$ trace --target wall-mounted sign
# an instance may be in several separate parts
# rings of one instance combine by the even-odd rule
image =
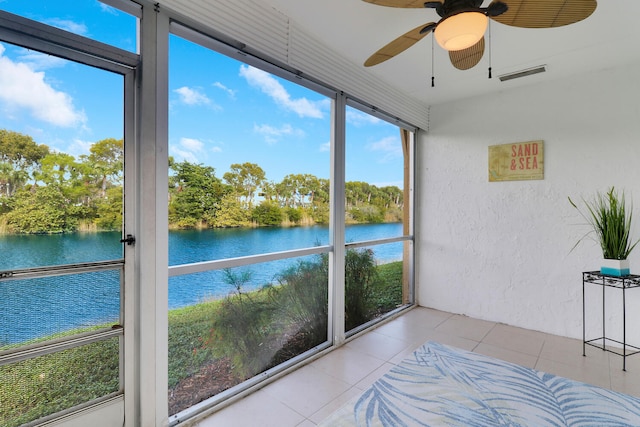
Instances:
[[[489,182],[521,180],[539,180],[544,179],[544,167],[543,144],[543,140],[489,146]]]

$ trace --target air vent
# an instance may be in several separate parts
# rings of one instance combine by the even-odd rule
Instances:
[[[519,71],[498,76],[498,77],[502,82],[531,75],[546,72],[546,65],[543,65]]]

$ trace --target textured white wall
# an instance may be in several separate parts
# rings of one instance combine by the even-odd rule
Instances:
[[[582,292],[581,271],[599,270],[600,248],[591,241],[585,241],[572,251],[573,244],[586,232],[577,213],[566,200],[568,195],[576,200],[615,185],[636,202],[635,236],[640,236],[640,82],[640,63],[628,67],[584,74],[570,79],[509,90],[506,82],[504,93],[431,107],[429,133],[421,136],[418,143],[418,237],[419,250],[417,278],[420,305],[574,338],[582,338]],[[488,183],[488,145],[544,139],[545,180]],[[627,341],[640,345],[640,288],[628,292]],[[621,339],[621,293],[609,292],[606,297],[612,303],[607,314],[612,337]],[[601,305],[594,299],[600,295],[592,291],[587,293],[589,317],[600,316]],[[640,246],[630,258],[632,273],[640,274]],[[588,335],[599,334],[595,320],[587,321]]]

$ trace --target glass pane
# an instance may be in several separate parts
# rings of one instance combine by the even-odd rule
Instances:
[[[9,86],[0,88],[0,164],[0,249],[5,256],[0,257],[0,270],[104,260],[123,257],[119,233],[96,233],[100,231],[118,231],[122,229],[123,141],[123,77],[106,71],[55,58],[27,52],[20,48],[5,43],[0,45],[0,64]]]
[[[262,372],[327,341],[328,279],[328,256],[324,254],[269,262],[231,269],[172,278],[169,292],[189,292],[194,288],[217,289],[207,297],[203,297],[197,302],[169,312],[169,396],[170,414],[174,414],[240,383]]]
[[[110,339],[5,366],[0,366],[0,425],[7,427],[19,426],[23,424],[97,398],[119,391],[119,338],[115,337]]]
[[[170,242],[171,263],[184,263],[191,259],[210,260],[313,246],[318,241],[328,241],[330,158],[329,154],[331,101],[320,94],[180,38],[173,35],[170,39],[170,86],[169,137],[170,151],[169,180],[170,184],[169,221],[172,230],[220,230],[214,233],[174,233]],[[187,254],[179,247],[183,241],[197,239],[202,245]]]
[[[96,0],[31,0],[27,1],[21,0],[2,0],[2,9],[8,12],[89,38],[132,52],[136,52],[137,46],[137,18]]]
[[[409,302],[403,295],[408,295],[409,278],[408,263],[411,242],[396,242],[394,243],[347,249],[345,260],[345,328],[347,332],[381,316]]]
[[[346,116],[346,182],[345,186],[346,216],[346,224],[402,224],[404,205],[403,197],[404,179],[404,159],[400,132],[400,128],[351,107],[347,107]],[[403,227],[380,227],[375,238],[403,236]],[[347,242],[351,241],[347,233]]]
[[[0,281],[0,320],[3,326],[0,330],[0,350],[12,347],[103,327],[109,327],[120,322],[120,271],[114,270],[26,280],[16,280]]]

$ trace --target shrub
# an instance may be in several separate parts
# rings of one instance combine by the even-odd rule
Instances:
[[[271,360],[277,349],[272,337],[273,333],[272,320],[276,309],[265,296],[265,291],[245,293],[242,288],[251,278],[250,272],[237,274],[227,269],[225,273],[225,281],[234,287],[234,292],[223,300],[213,318],[210,340],[214,353],[217,357],[227,357],[231,359],[235,372],[243,378],[247,378],[261,372],[269,367]]]
[[[297,208],[289,207],[287,208],[286,208],[285,212],[290,222],[294,223],[298,223],[300,221],[302,217],[302,213],[301,209]]]
[[[373,299],[373,286],[378,279],[378,275],[373,250],[369,249],[356,250],[350,249],[346,251],[345,264],[345,329],[348,331],[367,322],[373,318],[375,306]]]
[[[378,208],[374,206],[365,206],[361,208],[357,207],[351,208],[348,212],[353,220],[360,223],[382,223],[384,220],[384,213]]]
[[[280,225],[282,221],[282,211],[280,207],[273,203],[267,202],[262,202],[260,205],[254,208],[251,214],[251,219],[260,225],[269,226],[273,226]]]
[[[327,340],[328,316],[328,257],[319,255],[317,261],[302,261],[281,273],[277,278],[279,286],[272,288],[272,300],[278,308],[279,316],[294,326],[293,333],[301,342],[295,350],[300,350],[295,354],[288,355],[292,357]]]

